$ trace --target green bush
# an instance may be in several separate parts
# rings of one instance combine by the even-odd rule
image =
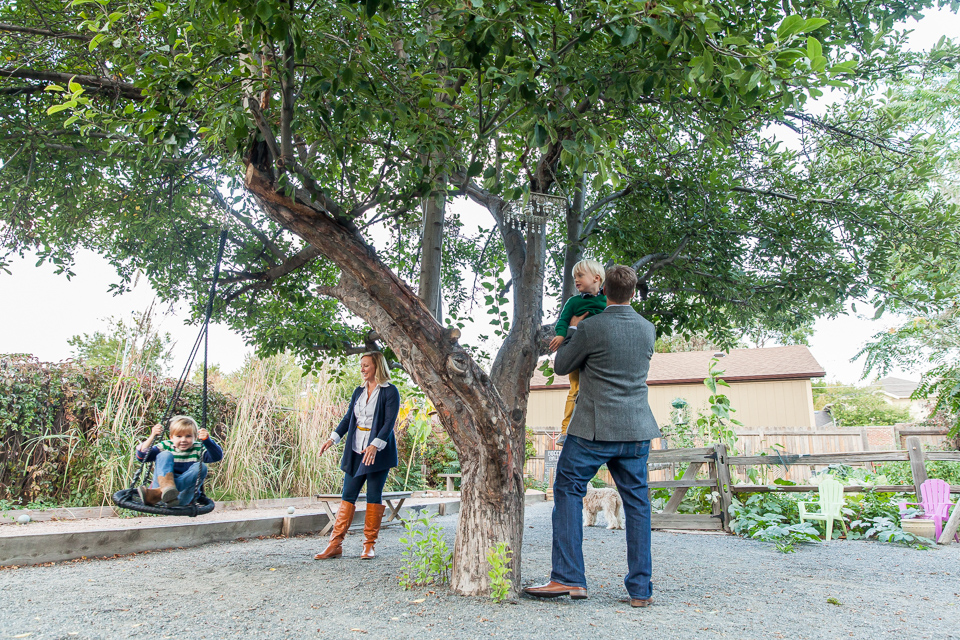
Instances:
[[[129,375],[114,367],[87,367],[74,362],[42,363],[28,354],[0,355],[0,499],[19,506],[32,502],[67,506],[100,504],[102,500],[101,481],[104,450],[117,448],[112,433],[102,423],[101,417],[107,412],[111,388],[123,377],[147,411],[137,418],[141,424],[128,426],[131,433],[160,421],[177,381],[145,375]],[[226,424],[235,410],[235,399],[213,391],[209,396],[208,410],[209,422],[215,437],[222,436],[221,425]],[[201,387],[187,384],[173,412],[199,417],[201,410]]]

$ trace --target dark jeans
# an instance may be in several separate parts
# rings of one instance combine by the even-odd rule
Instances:
[[[382,493],[390,469],[386,470],[355,476],[345,473],[342,500],[354,504],[357,500],[362,487],[366,481],[366,504],[378,504],[382,503]]]
[[[197,485],[197,475],[200,474],[200,485],[202,485],[208,472],[207,465],[199,462],[194,463],[184,472],[178,475],[174,471],[174,460],[173,453],[166,451],[162,451],[156,456],[154,478],[151,487],[156,489],[159,485],[158,478],[173,472],[176,487],[179,492],[179,506],[189,506],[194,498],[194,490]]]
[[[624,505],[627,549],[628,572],[623,582],[631,598],[646,599],[652,596],[651,511],[647,486],[647,461],[650,441],[634,442],[607,442],[591,441],[568,434],[557,467],[554,489],[552,567],[551,580],[570,586],[586,587],[586,582],[582,547],[583,533],[582,517],[583,501],[589,480],[595,476],[601,465],[606,464],[616,484]]]

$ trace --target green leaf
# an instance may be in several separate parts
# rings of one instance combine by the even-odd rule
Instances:
[[[829,20],[822,18],[811,18],[806,20],[805,20],[801,28],[800,33],[807,33],[811,31],[814,31],[824,26],[829,23]]]
[[[630,46],[637,40],[639,33],[638,29],[632,25],[628,25],[624,30],[620,40],[620,46]]]
[[[47,115],[52,115],[71,108],[76,105],[70,105],[70,103],[66,103],[64,104],[60,104],[51,106],[47,110]]]
[[[798,33],[803,29],[805,22],[804,17],[796,15],[792,15],[784,18],[781,22],[777,29],[777,39],[783,41]]]
[[[473,177],[479,175],[483,169],[483,162],[480,160],[476,160],[469,165],[467,173],[469,177]]]
[[[807,38],[807,54],[808,58],[812,60],[822,55],[822,46],[820,42],[814,37],[811,36]]]

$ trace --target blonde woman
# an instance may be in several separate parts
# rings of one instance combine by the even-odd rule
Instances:
[[[341,468],[345,474],[342,498],[328,547],[321,553],[316,555],[315,560],[341,557],[344,537],[354,517],[355,505],[362,487],[366,482],[366,512],[364,530],[365,537],[361,559],[375,558],[374,549],[383,516],[382,492],[390,469],[398,465],[397,448],[394,431],[400,403],[399,390],[390,383],[389,367],[381,352],[367,352],[361,358],[360,365],[362,384],[353,393],[346,414],[329,439],[321,446],[321,455],[346,436]]]

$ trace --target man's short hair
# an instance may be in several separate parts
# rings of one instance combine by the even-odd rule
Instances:
[[[630,301],[635,293],[638,280],[636,273],[633,268],[623,265],[615,265],[606,271],[604,291],[609,302],[622,304]]]
[[[600,278],[601,287],[605,280],[605,272],[602,265],[598,261],[590,259],[583,259],[575,264],[572,271],[572,276],[577,277],[582,275],[599,276]]]

